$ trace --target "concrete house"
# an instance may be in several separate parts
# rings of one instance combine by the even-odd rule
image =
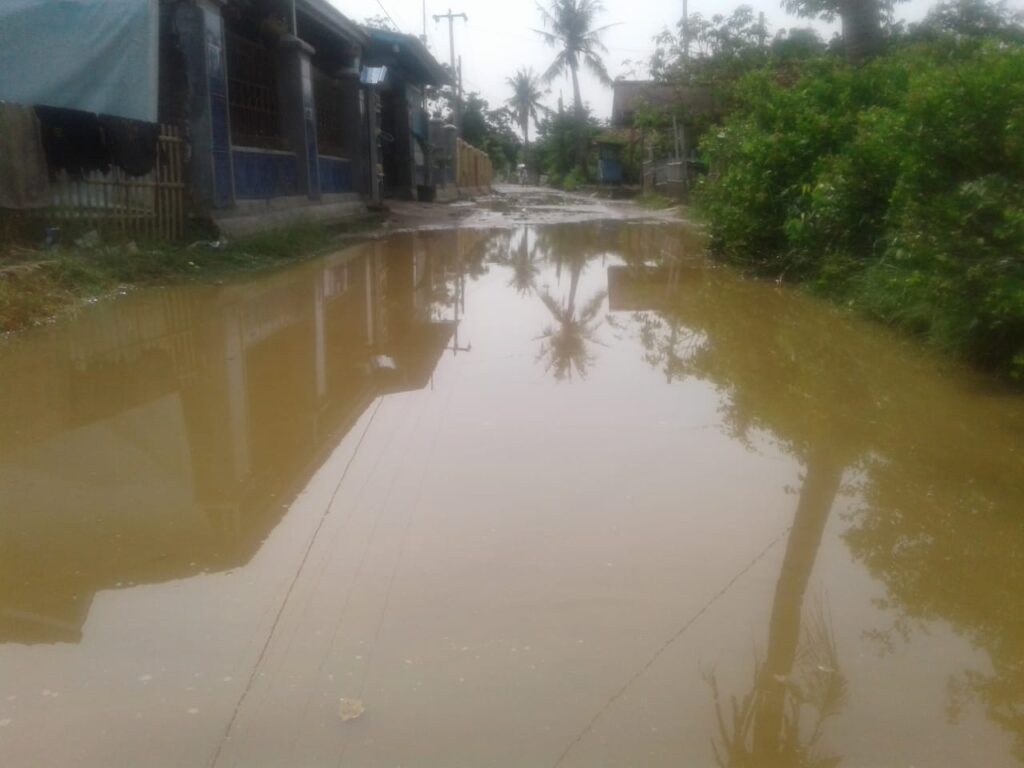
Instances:
[[[153,233],[176,235],[189,217],[210,220],[227,233],[241,234],[302,219],[330,220],[358,214],[387,196],[433,199],[435,179],[429,125],[423,106],[424,88],[446,82],[446,72],[417,38],[366,28],[352,21],[327,0],[78,0],[72,5],[51,0],[20,0],[0,6],[0,106],[22,121],[38,121],[45,166],[17,167],[7,173],[20,179],[49,175],[49,184],[19,185],[34,192],[15,198],[9,207],[76,210],[77,221],[117,219],[123,229],[150,221]],[[16,141],[32,144],[31,131],[21,131]],[[120,156],[148,160],[125,164]],[[4,167],[0,166],[0,188],[5,184]],[[79,163],[76,152],[90,155]],[[10,123],[0,112],[0,126]]]
[[[696,150],[700,134],[717,116],[718,110],[709,88],[651,81],[616,80],[613,85],[612,129],[629,132],[628,146],[639,144],[643,160],[642,179],[644,190],[680,196],[686,194],[700,170]]]

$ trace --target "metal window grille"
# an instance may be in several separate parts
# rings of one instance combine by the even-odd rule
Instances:
[[[282,150],[289,148],[282,132],[274,53],[258,42],[244,37],[236,32],[227,31],[226,37],[229,101],[232,141],[235,145]]]
[[[351,152],[347,122],[353,116],[346,113],[347,100],[346,85],[342,82],[315,68],[313,74],[314,95],[316,107],[317,125],[317,138],[321,153],[346,158],[350,156]]]

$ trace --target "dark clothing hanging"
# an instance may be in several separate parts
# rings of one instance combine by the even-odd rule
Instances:
[[[93,171],[107,172],[110,168],[110,153],[98,116],[91,113],[67,109],[37,106],[36,113],[40,122],[42,139],[51,181],[55,180],[59,171],[64,170],[73,178],[78,179]]]
[[[144,176],[152,171],[156,163],[160,125],[115,117],[100,116],[100,122],[109,148],[111,162],[122,169],[129,176]]]
[[[156,163],[160,125],[115,117],[101,116],[86,112],[40,106],[35,108],[40,122],[42,138],[51,180],[55,179],[58,172],[64,170],[75,180],[95,170],[106,174],[112,165],[119,167],[129,176],[144,176],[152,171]]]

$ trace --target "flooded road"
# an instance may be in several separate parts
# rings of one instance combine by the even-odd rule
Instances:
[[[403,233],[283,271],[216,285],[189,285],[134,293],[0,344],[0,761],[1,766],[431,766],[827,766],[1022,766],[1024,754],[1024,401],[928,358],[884,331],[782,287],[746,280],[703,261],[700,240],[677,224],[594,215],[556,224],[513,200],[481,209],[487,227]]]

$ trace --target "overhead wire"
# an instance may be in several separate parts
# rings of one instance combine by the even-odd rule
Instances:
[[[745,575],[771,551],[793,528],[791,524],[769,542],[751,561],[738,572],[699,609],[682,624],[680,628],[665,640],[636,672],[617,689],[579,732],[563,751],[551,768],[559,768],[575,747],[589,734],[600,719],[626,692],[634,683],[644,675],[673,644],[684,634]]]
[[[277,612],[260,652],[254,664],[246,685],[236,704],[231,718],[208,765],[212,768],[218,764],[224,747],[229,739],[237,721],[244,703],[250,694],[258,672],[264,661],[272,641],[276,634],[285,609],[289,603],[297,583],[309,560],[310,555],[352,466],[359,454],[365,439],[373,424],[382,403],[382,398],[378,398],[374,408],[349,458],[310,538],[305,550]]]
[[[377,4],[384,13],[386,17],[393,25],[398,32],[402,31],[400,26],[391,15],[386,8],[381,0],[377,0]]]

